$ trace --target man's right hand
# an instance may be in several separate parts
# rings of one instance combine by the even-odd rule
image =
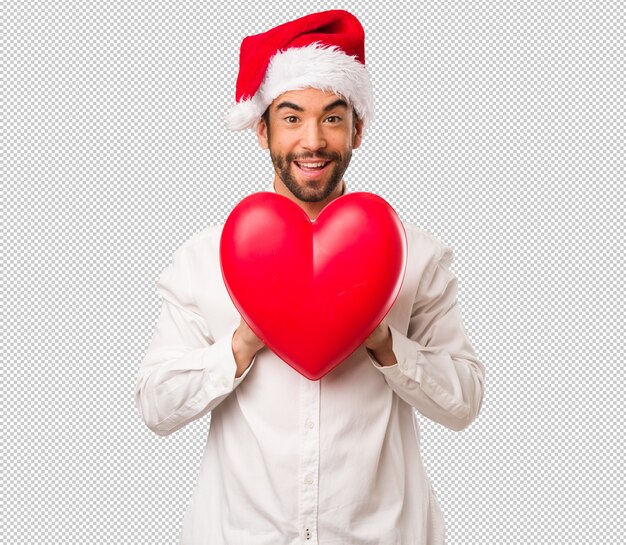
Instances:
[[[233,334],[232,343],[232,349],[237,367],[236,378],[240,377],[250,365],[256,353],[265,346],[258,336],[254,333],[242,318],[240,324]]]

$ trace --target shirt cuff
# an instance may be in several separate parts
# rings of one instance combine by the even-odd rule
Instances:
[[[366,351],[370,360],[374,366],[376,368],[390,379],[399,382],[406,382],[410,380],[420,382],[421,377],[422,367],[417,364],[420,356],[418,343],[410,339],[391,326],[389,326],[392,338],[392,349],[397,361],[395,365],[385,366],[378,363],[373,357],[369,351]]]
[[[234,370],[233,373],[233,384],[232,389],[236,388],[245,378],[255,363],[258,352],[254,355],[249,366],[245,370],[240,377],[236,378],[235,377],[237,370],[237,366],[236,362],[232,348],[232,338],[239,325],[238,324],[230,330],[227,336],[229,341],[228,345],[229,359]]]
[[[232,338],[239,325],[238,323],[229,328],[226,334],[214,343],[211,348],[211,358],[217,362],[224,362],[223,375],[220,379],[221,385],[225,388],[232,390],[238,386],[245,378],[255,362],[256,354],[253,358],[251,363],[241,376],[236,379],[237,366],[232,349]]]
[[[250,364],[246,370],[244,371],[240,377],[234,379],[233,385],[233,389],[235,388],[242,382],[249,372],[254,364],[256,359],[256,354],[255,354]],[[236,362],[235,364],[235,370],[236,368]]]

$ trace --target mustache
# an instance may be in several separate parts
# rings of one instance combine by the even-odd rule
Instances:
[[[315,153],[311,152],[303,153],[297,155],[292,153],[287,153],[286,159],[291,162],[296,161],[307,159],[318,159],[328,161],[341,161],[341,155],[337,152],[328,152],[321,150]]]

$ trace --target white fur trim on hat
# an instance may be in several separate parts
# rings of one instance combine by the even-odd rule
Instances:
[[[343,96],[353,105],[358,116],[366,127],[373,117],[373,93],[369,74],[365,66],[354,57],[347,55],[336,46],[327,47],[320,44],[312,44],[301,48],[291,48],[277,53],[271,59],[261,86],[253,97],[235,104],[227,116],[226,121],[227,128],[231,130],[239,130],[256,127],[262,115],[275,98],[288,91],[309,88],[316,88]]]

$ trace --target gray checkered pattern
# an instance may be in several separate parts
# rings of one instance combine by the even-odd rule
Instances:
[[[624,9],[622,1],[422,1],[410,8],[406,2],[239,2],[216,8],[209,2],[100,2],[11,0],[3,4],[2,216],[3,220],[3,543],[175,543],[193,487],[210,421],[208,416],[167,437],[154,436],[141,422],[133,404],[133,381],[158,315],[159,301],[154,282],[180,244],[209,224],[223,221],[241,197],[266,187],[273,175],[268,155],[257,147],[252,133],[228,134],[222,119],[233,101],[240,39],[311,11],[342,7],[360,16],[367,33],[366,51],[376,93],[377,116],[346,175],[351,190],[373,191],[385,197],[404,219],[430,231],[454,248],[460,303],[470,338],[487,369],[486,394],[481,415],[471,427],[459,434],[422,419],[423,457],[446,517],[449,544],[623,543],[624,474],[619,461],[624,415],[623,251],[624,165]]]

